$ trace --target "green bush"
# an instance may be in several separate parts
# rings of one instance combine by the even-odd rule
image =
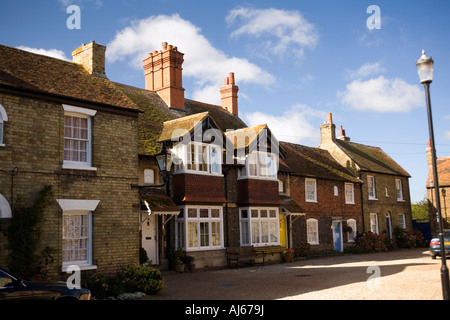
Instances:
[[[159,293],[165,286],[163,277],[159,271],[151,267],[137,264],[133,264],[123,268],[119,271],[106,274],[101,274],[95,273],[88,276],[83,279],[83,286],[90,290],[96,299],[103,299],[120,296],[126,293],[130,293],[141,292],[149,295]]]

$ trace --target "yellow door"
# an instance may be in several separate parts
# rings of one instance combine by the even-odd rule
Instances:
[[[280,212],[279,217],[280,221],[279,225],[280,241],[282,247],[287,247],[287,240],[286,223],[286,219],[287,219],[285,214],[281,214]]]

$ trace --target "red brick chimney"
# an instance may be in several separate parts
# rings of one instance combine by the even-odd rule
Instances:
[[[84,44],[79,48],[72,52],[72,60],[74,63],[81,64],[85,70],[91,74],[99,77],[106,78],[105,69],[105,57],[106,47],[93,41],[88,44]]]
[[[239,88],[235,84],[234,73],[230,72],[228,77],[226,77],[224,82],[224,86],[220,88],[221,98],[222,104],[222,108],[227,110],[237,116],[238,116],[238,95],[237,95]]]
[[[157,92],[170,108],[184,109],[184,93],[185,89],[182,86],[182,64],[184,60],[184,54],[178,51],[177,47],[167,44],[167,42],[162,42],[162,51],[154,51],[149,54],[147,58],[143,60],[143,67],[145,71],[145,89],[155,91]]]
[[[344,130],[342,125],[340,125],[339,128],[340,136],[337,138],[344,141],[350,141],[350,138],[346,136],[345,130]]]

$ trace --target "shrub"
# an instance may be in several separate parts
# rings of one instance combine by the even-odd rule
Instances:
[[[426,246],[426,242],[422,233],[423,232],[417,231],[419,230],[409,231],[398,226],[394,228],[394,239],[396,243],[396,245],[400,248],[407,248],[424,247]]]
[[[356,249],[355,251],[360,253],[369,252],[378,252],[387,251],[386,238],[384,234],[380,234],[378,235],[370,231],[365,233],[359,234],[355,237],[355,241],[354,246]]]
[[[147,294],[155,294],[161,291],[164,287],[164,280],[159,270],[157,270],[151,267],[137,264],[133,264],[123,268],[116,272],[112,272],[105,274],[99,274],[95,273],[86,277],[83,281],[83,286],[90,290],[96,299],[104,299],[112,297],[118,297],[126,293],[132,293],[141,292]]]

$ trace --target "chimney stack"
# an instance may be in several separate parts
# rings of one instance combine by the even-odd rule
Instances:
[[[105,72],[105,57],[106,47],[93,41],[88,44],[84,44],[79,48],[72,52],[72,58],[74,63],[81,64],[86,71],[93,75],[98,77],[107,78]]]
[[[222,108],[227,110],[237,116],[238,116],[238,96],[237,94],[239,90],[238,86],[235,85],[234,73],[230,72],[228,77],[225,78],[224,82],[224,86],[220,88],[221,98],[222,104]]]
[[[182,85],[182,66],[184,59],[184,54],[178,51],[177,47],[169,44],[166,42],[162,42],[162,51],[154,51],[149,54],[147,58],[143,60],[143,67],[145,71],[145,89],[148,90],[156,91],[169,107],[184,110],[184,92],[185,90]]]
[[[344,141],[350,141],[350,138],[346,136],[345,130],[344,130],[342,125],[339,126],[340,136],[337,138]]]
[[[335,126],[332,121],[332,113],[328,113],[328,120],[327,122],[320,126],[321,140],[321,144],[323,144],[327,142],[334,142],[336,139],[335,130]]]

